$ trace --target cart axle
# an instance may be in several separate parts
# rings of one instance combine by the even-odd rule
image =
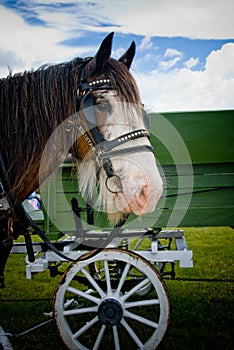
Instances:
[[[98,318],[102,325],[110,326],[114,326],[118,324],[121,320],[123,316],[123,310],[122,306],[118,301],[118,300],[112,298],[108,298],[104,300],[103,300],[99,306],[98,311]]]

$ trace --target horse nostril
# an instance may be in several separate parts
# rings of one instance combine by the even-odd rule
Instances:
[[[144,186],[139,192],[137,199],[137,200],[139,207],[140,207],[144,208],[147,204],[149,195],[149,191],[148,186]]]

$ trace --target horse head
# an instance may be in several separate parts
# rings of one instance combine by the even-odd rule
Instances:
[[[86,60],[81,69],[79,77],[76,101],[76,118],[68,121],[75,124],[75,141],[71,149],[72,154],[79,160],[79,185],[84,198],[96,208],[107,212],[110,221],[117,222],[125,215],[132,212],[137,215],[142,215],[153,211],[162,193],[162,181],[158,171],[149,138],[149,125],[148,118],[140,98],[137,86],[134,79],[129,71],[135,54],[135,42],[131,44],[128,50],[117,60],[110,57],[111,53],[113,33],[111,33],[102,42],[95,56]]]

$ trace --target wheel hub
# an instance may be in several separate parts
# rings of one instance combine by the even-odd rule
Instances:
[[[123,309],[121,305],[117,300],[111,298],[107,298],[109,299],[106,299],[99,305],[98,312],[99,321],[104,325],[111,326],[117,325],[121,320],[123,315]]]

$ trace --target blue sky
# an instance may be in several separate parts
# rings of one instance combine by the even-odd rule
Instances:
[[[102,40],[109,32],[114,31],[115,35],[113,43],[113,57],[118,58],[127,48],[134,39],[137,45],[137,52],[132,68],[132,72],[137,81],[143,101],[149,111],[161,112],[166,111],[223,109],[234,109],[234,28],[233,24],[234,2],[230,0],[131,0],[102,0],[98,1],[72,0],[51,1],[43,0],[0,0],[0,78],[8,75],[9,67],[14,73],[26,70],[35,69],[45,63],[54,63],[68,61],[75,57],[93,56]]]

